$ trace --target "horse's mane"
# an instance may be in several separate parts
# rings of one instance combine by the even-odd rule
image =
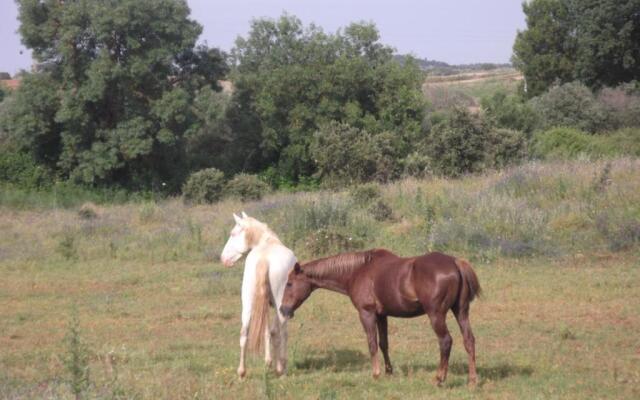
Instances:
[[[355,269],[367,263],[371,260],[371,255],[370,251],[366,251],[362,252],[358,252],[344,253],[329,257],[309,262],[303,266],[305,274],[318,278],[323,278],[332,275],[342,275],[346,273],[351,272]]]
[[[278,237],[265,223],[261,222],[256,219],[251,217],[248,217],[243,220],[247,222],[246,233],[247,241],[251,244],[255,245],[264,235],[268,235],[268,240],[276,242],[281,243],[280,239]]]

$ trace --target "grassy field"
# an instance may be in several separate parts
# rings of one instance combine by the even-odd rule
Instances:
[[[467,106],[472,112],[478,112],[480,107],[480,102],[482,98],[490,96],[500,90],[512,93],[516,91],[522,80],[522,75],[514,69],[498,69],[500,70],[443,76],[428,76],[423,85],[423,93],[434,109],[438,110],[442,109],[446,109],[454,105]]]
[[[382,188],[378,200],[368,200],[349,192],[331,193],[272,194],[260,202],[242,204],[232,199],[212,206],[187,207],[177,200],[65,209],[41,207],[22,210],[0,209],[0,398],[72,398],[68,360],[73,351],[86,355],[90,373],[86,398],[194,399],[317,398],[500,398],[638,398],[640,394],[640,290],[640,160],[621,159],[612,161],[529,164],[499,173],[453,180],[402,181]],[[353,307],[345,296],[318,290],[289,323],[289,376],[279,378],[265,373],[260,356],[250,358],[247,380],[240,382],[236,376],[242,264],[226,270],[217,260],[232,224],[231,212],[243,210],[269,223],[303,260],[344,248],[383,246],[406,255],[437,249],[468,258],[474,262],[485,296],[472,304],[471,318],[477,341],[479,388],[470,391],[466,386],[466,355],[456,323],[448,320],[454,339],[450,373],[444,388],[431,385],[438,359],[438,345],[425,318],[390,320],[390,347],[396,375],[372,381],[365,339]],[[74,308],[85,347],[68,345]],[[369,202],[383,201],[393,212],[380,219]]]

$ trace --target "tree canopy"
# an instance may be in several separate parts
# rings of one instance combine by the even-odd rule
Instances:
[[[526,16],[527,29],[517,34],[513,49],[513,63],[525,76],[529,96],[539,95],[556,82],[565,83],[574,80],[579,80],[594,89],[640,79],[640,0],[534,0],[523,3],[523,10]]]
[[[195,45],[202,26],[189,18],[189,8],[184,0],[114,0],[96,1],[18,0],[20,32],[24,44],[32,50],[39,71],[25,74],[21,85],[6,108],[2,123],[6,130],[21,147],[62,176],[89,184],[114,183],[134,188],[148,188],[166,182],[168,189],[176,190],[187,172],[188,161],[185,150],[189,138],[202,128],[195,103],[198,96],[210,90],[219,90],[217,82],[227,71],[224,55],[216,49]]]
[[[252,168],[259,169],[276,164],[279,173],[293,180],[316,173],[317,166],[311,156],[310,147],[314,132],[331,121],[338,121],[373,135],[390,129],[401,138],[408,139],[419,135],[424,114],[424,98],[420,89],[424,77],[415,63],[407,62],[402,65],[394,61],[391,48],[380,43],[378,31],[373,24],[355,23],[334,34],[327,34],[313,24],[305,28],[297,18],[285,14],[277,20],[263,19],[255,20],[247,37],[238,39],[233,53],[234,69],[232,75],[235,87],[234,100],[236,113],[233,119],[237,131],[247,132],[239,139],[246,149],[258,147],[260,151],[244,152]]]

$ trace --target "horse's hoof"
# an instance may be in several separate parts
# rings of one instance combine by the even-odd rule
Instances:
[[[245,377],[246,373],[246,370],[244,369],[239,368],[237,371],[238,376],[241,380]]]
[[[433,378],[433,381],[432,381],[435,386],[440,387],[443,385],[444,381],[443,379],[438,376],[437,376]]]
[[[393,370],[390,366],[389,368],[385,368],[385,372],[387,375],[391,375],[393,374]]]
[[[380,376],[381,375],[380,371],[376,371],[375,373],[374,371],[372,375],[374,379],[378,379]]]
[[[468,382],[468,388],[473,389],[477,388],[478,382],[477,383],[477,378],[470,378]]]

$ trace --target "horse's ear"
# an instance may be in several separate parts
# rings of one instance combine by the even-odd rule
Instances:
[[[302,269],[299,263],[296,262],[295,266],[294,267],[294,272],[297,273],[301,273],[302,271]]]
[[[248,215],[243,211],[242,211],[241,215],[242,213],[242,218],[248,218]]]
[[[241,223],[242,219],[234,213],[233,212],[233,216],[236,223],[239,224]]]

